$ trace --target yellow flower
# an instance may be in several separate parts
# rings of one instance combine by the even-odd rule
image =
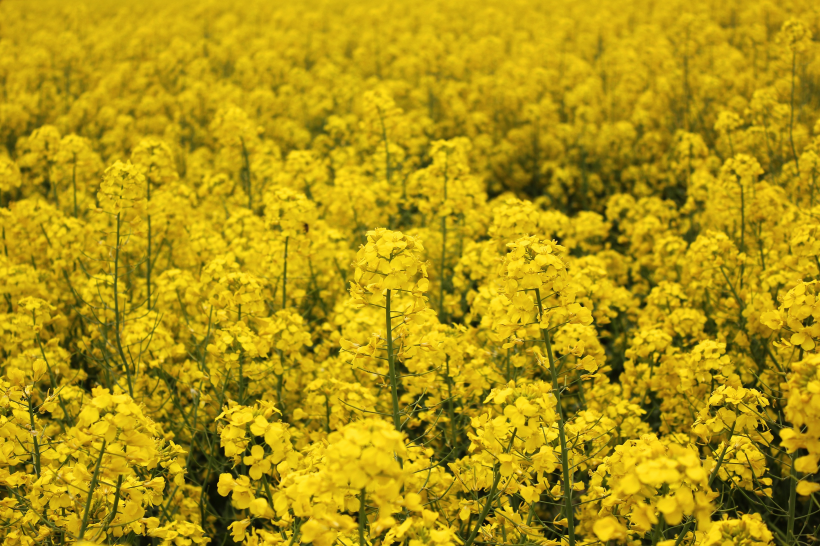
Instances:
[[[626,529],[623,525],[619,523],[617,519],[611,516],[607,516],[596,521],[594,525],[594,532],[598,539],[605,542],[607,541],[614,540],[618,541],[626,538],[627,534]]]

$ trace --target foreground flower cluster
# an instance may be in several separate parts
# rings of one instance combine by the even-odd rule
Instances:
[[[102,544],[297,546],[528,546],[532,545],[795,546],[818,541],[820,497],[820,7],[813,1],[559,1],[376,0],[70,2],[7,0],[0,7],[0,537],[7,546]]]

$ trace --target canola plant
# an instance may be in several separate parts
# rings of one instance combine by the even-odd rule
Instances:
[[[222,1],[2,0],[0,9],[0,528],[3,545],[300,546],[811,546],[820,537],[820,5],[810,0],[542,0],[374,0]]]

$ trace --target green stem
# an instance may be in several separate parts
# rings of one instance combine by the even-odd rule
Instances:
[[[490,507],[493,503],[493,498],[497,491],[501,475],[501,474],[497,464],[494,473],[494,479],[491,488],[484,506],[482,509],[475,527],[466,541],[465,541],[464,546],[472,546],[484,521],[488,515]]]
[[[446,252],[447,230],[447,223],[446,225],[447,216],[443,214],[441,221],[442,242],[441,253],[440,276],[439,281],[440,285],[439,304],[439,320],[444,323],[444,284],[445,272]],[[447,197],[447,191],[449,156],[447,156],[445,163],[443,190],[443,197],[442,206],[446,205]]]
[[[76,152],[73,156],[74,162],[73,160],[72,179],[73,194],[74,208],[74,217],[77,218],[78,216],[77,190],[76,183],[76,173],[77,163]]]
[[[247,191],[248,203],[248,208],[253,211],[252,202],[251,173],[249,159],[249,155],[243,138],[240,139],[242,149],[243,165],[241,173],[246,191]]]
[[[359,496],[360,500],[360,504],[358,518],[359,546],[365,546],[364,537],[365,532],[366,516],[366,492],[365,488],[362,488]]]
[[[329,403],[329,394],[325,394],[325,399],[326,419],[325,430],[328,435],[331,431],[330,423],[331,413],[331,409]]]
[[[386,332],[387,354],[391,387],[393,423],[397,431],[401,431],[401,424],[399,408],[398,391],[398,374],[397,374],[393,348],[392,324],[391,305],[391,289],[386,290]]]
[[[510,363],[511,361],[510,350],[508,347],[506,357],[506,369],[505,376],[506,382],[509,382],[511,378],[510,371]]]
[[[464,543],[464,546],[472,546],[486,518],[493,503],[493,498],[498,490],[498,486],[501,476],[500,467],[499,463],[496,463],[493,469],[494,477],[492,485],[484,506],[482,509],[475,527],[472,531],[468,538]],[[513,445],[514,440],[518,429],[514,429],[505,453],[509,453]]]
[[[237,384],[238,386],[238,401],[240,405],[244,405],[244,384],[243,377],[244,379],[243,371],[244,357],[244,352],[240,351],[239,356],[238,362],[239,366],[239,375]],[[241,322],[242,318],[242,308],[241,303],[238,307],[238,315],[237,322]]]
[[[295,523],[294,530],[292,534],[291,538],[288,544],[288,546],[293,546],[294,543],[299,536],[300,533],[301,521],[299,518],[296,518]]]
[[[739,250],[741,254],[745,254],[746,250],[745,245],[745,195],[742,181],[738,177],[738,181],[740,188],[740,203],[741,223],[740,246]],[[739,285],[742,290],[743,284],[743,278],[745,262],[745,257],[744,262],[740,264],[740,273]]]
[[[708,487],[711,488],[711,486],[717,476],[726,454],[736,425],[736,421],[734,422],[729,432],[728,438],[714,468],[711,473],[708,479]],[[674,546],[679,546],[686,535],[695,522],[695,519],[691,519],[685,524],[683,529],[676,539]]]
[[[741,330],[745,328],[745,320],[743,314],[745,307],[744,303],[739,296],[727,274],[724,267],[721,265],[719,267],[730,289],[735,300],[739,307],[739,311],[738,324]]]
[[[796,66],[796,49],[793,53],[792,63],[791,80],[790,112],[789,129],[789,137],[791,150],[794,158],[798,174],[799,176],[799,161],[794,144],[793,135],[794,107],[795,82]]]
[[[288,253],[289,237],[286,237],[284,243],[283,274],[283,283],[282,288],[283,292],[282,299],[282,309],[284,310],[287,306],[287,275]],[[285,362],[283,351],[278,350],[278,353],[282,370],[282,374],[276,374],[277,380],[277,399],[283,415],[285,411],[282,393]]]
[[[92,479],[89,486],[88,496],[87,498],[80,530],[77,539],[82,540],[87,527],[90,509],[92,503],[94,490],[96,489],[106,444],[106,440],[103,440],[96,466]]]
[[[564,486],[564,512],[567,519],[569,546],[575,546],[575,531],[572,492],[572,478],[569,466],[569,461],[565,427],[565,419],[562,404],[561,391],[558,382],[558,375],[549,335],[547,329],[541,329],[542,336],[546,349],[549,363],[553,393],[555,395],[558,418],[559,439],[561,447],[561,458]],[[544,312],[539,288],[535,290],[540,319]]]
[[[29,392],[28,403],[30,419],[30,423],[33,441],[34,451],[34,467],[37,478],[39,478],[41,473],[40,452],[34,416],[34,411],[32,403],[32,398],[33,394]]]
[[[59,209],[60,204],[59,203],[59,197],[56,183],[51,180],[49,175],[47,179],[53,190],[53,191],[55,206]],[[50,171],[50,166],[49,169]]]
[[[537,498],[535,501],[531,503],[528,512],[526,522],[526,527],[529,528],[532,522],[533,517],[535,513],[535,507],[538,502]],[[519,535],[519,539],[518,544],[525,544],[527,537],[527,531],[522,531]]]
[[[712,484],[718,475],[718,472],[722,464],[729,447],[729,445],[736,426],[736,421],[735,421],[729,431],[728,437],[726,443],[723,448],[714,468],[709,476],[708,485],[711,489]]]
[[[120,213],[118,213],[116,219],[116,233],[113,288],[114,294],[115,328],[115,337],[118,353],[121,359],[126,372],[129,395],[133,398],[134,394],[133,389],[130,370],[121,342],[120,327],[119,300],[118,285],[119,279],[118,272],[118,268],[120,249],[120,236],[121,224]]]
[[[453,381],[450,375],[449,360],[449,354],[446,357],[446,381],[448,389],[448,412],[450,423],[451,444],[450,448],[454,451],[457,444],[456,429],[456,422],[454,402],[452,392]]]
[[[273,506],[273,499],[269,484],[266,474],[262,474],[262,481],[265,492],[266,498],[270,506]]]
[[[289,237],[285,237],[284,248],[283,273],[283,290],[282,309],[285,309],[287,306],[287,273],[288,253],[288,249]]]
[[[665,521],[663,516],[661,513],[660,519],[653,529],[652,544],[653,546],[657,545],[661,537],[664,524]]]
[[[796,492],[797,478],[795,467],[795,460],[797,457],[797,452],[790,454],[790,478],[789,501],[789,507],[787,529],[787,538],[790,544],[796,544],[797,542],[794,532],[797,500]]]
[[[277,350],[278,355],[280,360],[280,364],[282,368],[282,374],[275,374],[277,379],[277,397],[279,408],[282,412],[282,415],[284,415],[285,411],[283,400],[283,396],[282,392],[283,388],[283,379],[285,362],[284,355],[282,350]]]
[[[442,241],[441,254],[441,259],[439,281],[440,286],[439,301],[439,311],[438,315],[441,322],[444,322],[444,280],[445,270],[446,248],[447,233],[446,216],[443,216],[441,220]]]
[[[151,311],[151,282],[152,262],[151,258],[152,250],[152,239],[151,218],[150,213],[147,217],[147,261],[146,276],[147,302],[148,310]],[[150,200],[150,189],[149,191],[149,202]]]
[[[386,128],[384,121],[383,114],[380,107],[377,106],[382,132],[382,137],[386,156],[385,161],[386,175],[386,179],[389,187],[391,179],[390,160],[389,146]],[[403,192],[403,198],[407,197]]]
[[[98,535],[105,535],[112,522],[114,521],[118,512],[118,506],[120,498],[123,475],[118,475],[117,482],[115,492],[115,496],[113,505],[113,509],[111,513],[108,517],[104,526]]]

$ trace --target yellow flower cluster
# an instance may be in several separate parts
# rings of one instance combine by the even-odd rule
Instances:
[[[818,541],[820,513],[820,5],[810,0],[578,0],[571,2],[436,0],[200,1],[4,0],[0,3],[0,540],[5,546],[69,545],[242,546],[802,546]]]
[[[592,496],[601,497],[599,515],[606,516],[593,523],[593,530],[600,540],[623,539],[630,533],[641,535],[647,532],[662,519],[668,525],[679,525],[684,516],[694,516],[700,525],[708,524],[713,508],[711,500],[716,494],[711,492],[706,472],[695,450],[676,444],[665,445],[654,435],[646,435],[637,440],[631,440],[620,446],[597,468],[590,483],[591,490],[599,489],[601,494]]]

